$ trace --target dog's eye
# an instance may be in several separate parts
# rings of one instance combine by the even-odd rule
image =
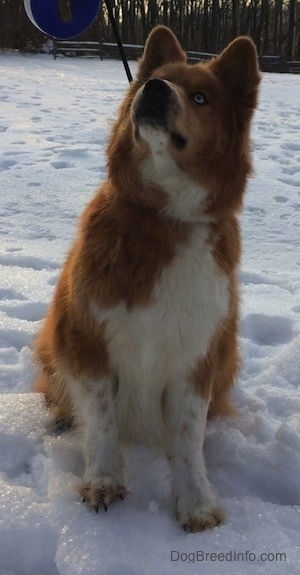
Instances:
[[[199,105],[206,105],[208,103],[206,98],[204,94],[202,93],[198,93],[193,96],[193,98],[194,102]]]

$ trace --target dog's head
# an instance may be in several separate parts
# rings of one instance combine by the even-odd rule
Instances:
[[[109,154],[122,149],[126,156],[126,170],[130,169],[147,185],[153,190],[161,191],[160,203],[164,212],[171,216],[184,220],[196,220],[200,217],[216,215],[240,208],[246,181],[251,169],[249,133],[250,123],[257,101],[257,92],[260,79],[256,49],[251,39],[244,37],[237,38],[217,57],[206,63],[199,63],[191,66],[186,63],[186,56],[174,34],[165,26],[158,26],[150,33],[138,68],[137,79],[130,88],[123,104],[109,148]],[[116,143],[116,139],[123,140],[121,148]],[[125,154],[124,138],[127,138],[127,149]]]

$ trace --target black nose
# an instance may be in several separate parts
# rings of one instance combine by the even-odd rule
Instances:
[[[167,96],[171,93],[171,89],[168,84],[164,80],[156,79],[152,79],[147,81],[144,87],[143,91],[149,95],[156,96]]]

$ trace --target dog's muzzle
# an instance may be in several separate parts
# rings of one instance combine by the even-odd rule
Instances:
[[[169,134],[172,143],[176,149],[181,150],[185,148],[187,141],[185,137],[178,133],[174,127],[175,123],[174,121],[180,109],[179,103],[175,93],[167,82],[163,80],[154,78],[147,81],[142,90],[138,93],[133,105],[133,119],[136,125],[136,137],[138,138],[139,131],[137,127],[145,125],[162,128]]]
[[[172,91],[168,84],[164,80],[158,79],[149,79],[146,83],[141,94],[134,114],[134,118],[137,124],[151,124],[151,125],[167,127],[169,113],[172,94]]]

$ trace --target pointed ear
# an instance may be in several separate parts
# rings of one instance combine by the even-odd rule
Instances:
[[[154,69],[159,67],[166,63],[181,62],[186,62],[186,54],[182,49],[179,42],[176,37],[170,29],[164,26],[156,26],[151,32],[146,42],[143,56],[139,64],[137,76],[138,80],[145,82],[151,75]]]
[[[261,77],[259,70],[256,46],[250,38],[245,36],[241,36],[232,41],[224,51],[211,62],[211,66],[213,71],[230,90],[234,99],[247,107],[254,109],[257,102],[257,92]]]

